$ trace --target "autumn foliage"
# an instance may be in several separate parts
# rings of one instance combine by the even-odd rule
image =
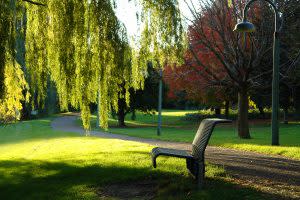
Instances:
[[[195,20],[195,24],[189,27],[188,34],[189,44],[190,48],[186,52],[184,60],[185,60],[184,64],[180,66],[167,66],[164,71],[164,81],[168,84],[169,88],[168,97],[171,99],[179,98],[177,94],[183,91],[186,93],[185,99],[190,100],[209,105],[221,104],[225,100],[224,93],[225,85],[221,84],[222,81],[227,79],[227,75],[226,70],[214,52],[215,51],[224,51],[223,43],[219,42],[221,39],[216,31],[212,29],[210,25],[206,25],[205,35],[199,34],[197,30],[194,26],[197,26],[197,23],[202,23],[202,22]],[[212,50],[198,41],[203,41],[203,37],[211,43],[215,43],[215,48]],[[204,14],[203,17],[208,18],[209,16]],[[202,20],[208,22],[212,19]],[[230,15],[227,20],[231,20]]]

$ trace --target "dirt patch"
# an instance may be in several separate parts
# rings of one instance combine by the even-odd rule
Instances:
[[[158,189],[157,184],[154,180],[136,180],[138,181],[130,182],[116,183],[100,188],[97,192],[100,198],[101,199],[114,198],[122,200],[130,200],[134,199],[145,200],[150,200],[155,198]]]

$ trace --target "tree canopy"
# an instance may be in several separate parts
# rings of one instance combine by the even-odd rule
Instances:
[[[21,102],[26,101],[43,106],[47,93],[48,82],[52,80],[57,88],[60,110],[66,110],[70,107],[80,109],[84,127],[89,130],[90,104],[99,101],[100,105],[101,126],[107,128],[108,114],[111,107],[118,111],[118,100],[121,88],[125,90],[124,94],[129,103],[129,88],[139,89],[143,87],[143,82],[147,73],[147,63],[150,59],[159,67],[177,61],[175,56],[182,51],[182,46],[183,31],[178,4],[178,0],[144,0],[134,1],[142,7],[140,19],[143,29],[134,46],[130,46],[125,27],[116,16],[115,9],[118,1],[104,0],[47,0],[5,0],[0,3],[1,20],[0,25],[0,80],[0,120],[9,117],[18,118],[22,109]],[[17,54],[23,53],[20,58],[25,62],[17,62]],[[17,45],[19,40],[24,43],[23,52],[19,49],[23,46]],[[119,86],[124,82],[124,88]]]
[[[188,30],[189,48],[185,57],[185,64],[179,68],[172,71],[170,83],[176,90],[176,85],[187,92],[190,98],[199,100],[205,103],[216,103],[216,100],[220,101],[230,99],[230,94],[234,92],[238,94],[238,133],[241,138],[250,138],[248,120],[249,96],[257,96],[266,93],[271,94],[272,66],[272,50],[274,26],[274,14],[270,7],[264,2],[256,3],[249,11],[249,19],[254,23],[257,28],[256,32],[249,34],[237,33],[233,32],[233,28],[236,23],[243,19],[242,12],[245,5],[245,1],[232,1],[231,7],[226,0],[199,0],[200,10],[195,9],[192,4],[189,7],[194,17]],[[289,82],[295,84],[295,79],[299,80],[297,73],[297,66],[299,66],[299,51],[295,28],[298,24],[295,20],[295,12],[297,14],[296,1],[278,1],[279,10],[284,14],[281,18],[284,22],[284,30],[281,34],[281,51],[280,76],[281,82],[286,84]],[[291,45],[290,41],[296,44]]]

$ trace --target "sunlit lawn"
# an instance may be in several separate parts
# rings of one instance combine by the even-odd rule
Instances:
[[[208,165],[205,191],[197,191],[185,168],[185,161],[173,158],[158,158],[158,169],[151,168],[149,152],[152,147],[146,144],[124,141],[83,136],[73,133],[58,132],[51,129],[49,119],[22,122],[4,127],[0,127],[0,199],[89,199],[99,199],[100,193],[110,187],[110,184],[136,182],[150,179],[155,185],[155,194],[158,199],[241,199],[259,199],[270,197],[253,189],[232,184],[223,169],[212,165]],[[103,199],[119,199],[112,196],[107,196]]]
[[[271,131],[269,123],[257,124],[250,120],[250,130],[252,139],[246,140],[240,139],[237,135],[237,127],[235,122],[230,125],[218,125],[215,130],[210,141],[210,145],[220,146],[245,150],[260,152],[264,153],[281,155],[295,159],[300,159],[300,122],[294,122],[287,125],[285,124],[280,124],[280,147],[271,146]],[[163,121],[162,136],[156,136],[157,115],[146,115],[141,113],[137,113],[137,117],[135,121],[131,120],[129,114],[126,119],[127,128],[120,128],[116,127],[117,121],[113,119],[110,119],[110,127],[108,131],[113,133],[124,134],[132,136],[147,138],[152,138],[164,140],[183,142],[191,142],[200,123],[200,122],[185,120],[184,114],[196,111],[179,111],[165,110],[163,113]],[[92,122],[92,126],[95,127],[96,118],[93,115]]]

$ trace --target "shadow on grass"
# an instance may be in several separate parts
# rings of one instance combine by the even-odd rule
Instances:
[[[300,162],[281,158],[261,157],[252,157],[247,159],[233,155],[229,158],[228,154],[224,154],[220,153],[217,157],[213,157],[211,160],[208,155],[208,160],[212,163],[222,165],[226,169],[231,171],[234,173],[238,172],[242,176],[246,176],[247,178],[263,180],[268,180],[272,182],[277,182],[282,184],[286,184],[291,186],[295,186],[295,187],[300,185],[300,178],[299,174],[300,166]]]
[[[151,180],[154,188],[153,192],[156,199],[250,199],[281,199],[281,196],[264,193],[250,188],[246,188],[229,182],[222,178],[207,178],[205,189],[201,191],[196,190],[193,180],[189,177],[175,173],[159,171],[159,169],[154,170],[150,167],[141,168],[122,166],[105,166],[101,164],[101,160],[99,160],[99,164],[95,165],[80,166],[63,162],[51,162],[20,160],[13,161],[0,161],[0,189],[1,199],[97,199],[99,194],[97,191],[110,186],[110,184],[121,183],[121,185],[132,183],[142,182],[146,180]],[[118,194],[118,191],[111,193],[114,198],[126,199]]]
[[[14,124],[9,124],[5,126],[0,126],[0,145],[19,143],[25,142],[29,141],[44,140],[55,138],[75,137],[79,137],[77,133],[68,133],[59,131],[55,131],[51,129],[50,128],[51,119],[46,118],[44,119],[34,120],[30,121],[26,121],[18,122]]]

